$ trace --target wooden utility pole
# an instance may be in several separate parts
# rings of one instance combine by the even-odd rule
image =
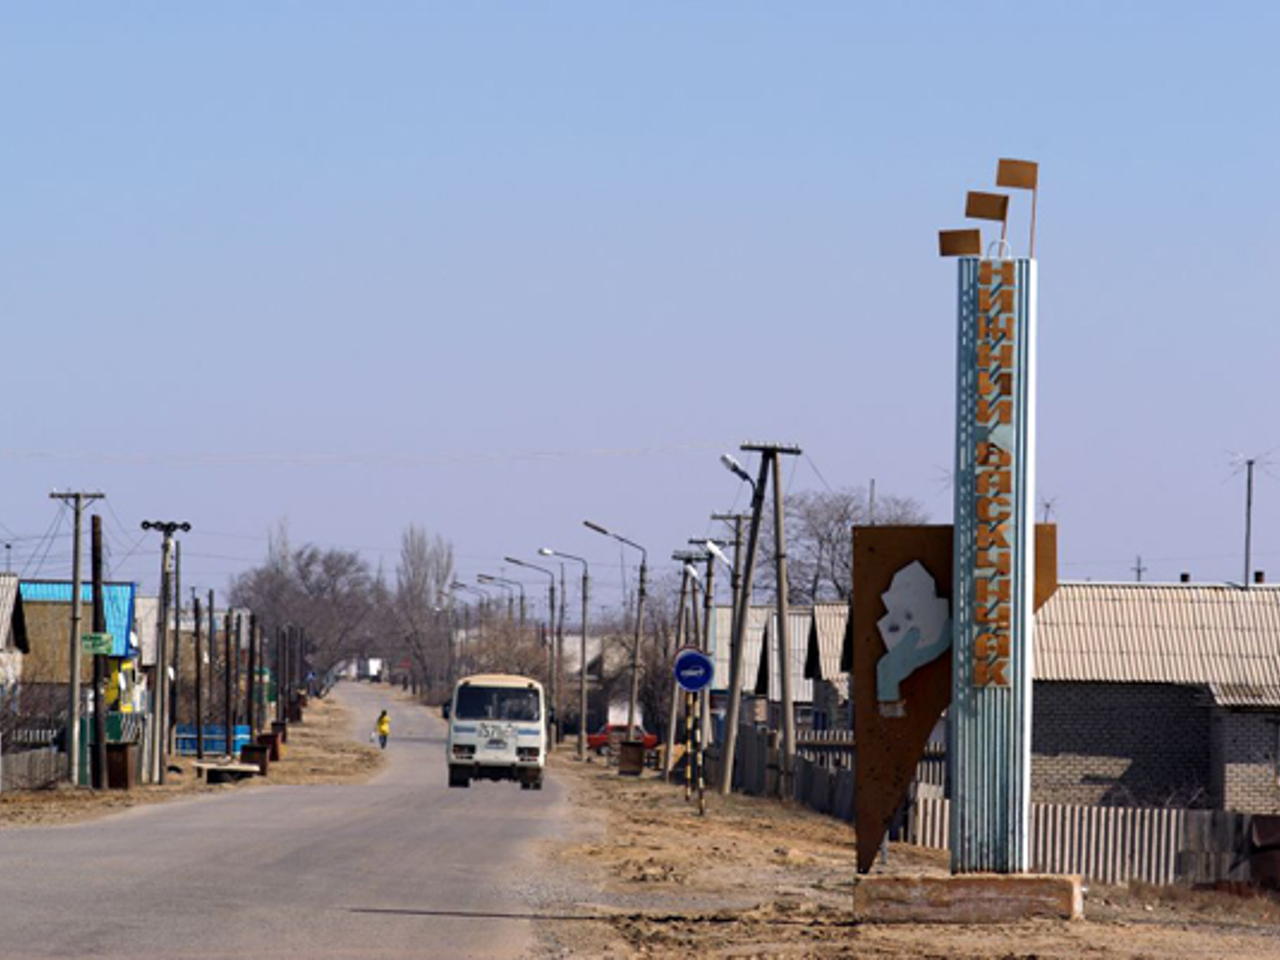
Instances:
[[[703,552],[697,557],[705,562],[705,582],[703,590],[703,608],[700,632],[697,642],[700,649],[715,660],[711,646],[712,619],[714,606],[714,577],[716,554],[711,551],[709,545],[720,547],[727,545],[727,541],[704,538],[689,538],[688,544],[703,547]],[[713,742],[711,716],[711,686],[699,696],[701,743],[704,749]],[[724,518],[713,516],[712,520]]]
[[[780,795],[785,798],[791,798],[796,750],[796,730],[792,675],[792,662],[789,632],[789,586],[784,521],[784,497],[780,467],[780,454],[799,455],[802,451],[798,446],[769,444],[744,445],[743,449],[757,450],[773,467],[774,520],[778,637],[782,710],[783,759],[779,787]]]
[[[154,529],[162,533],[162,551],[154,678],[155,682],[152,694],[152,755],[149,759],[153,783],[165,784],[167,776],[167,752],[169,704],[168,653],[168,623],[167,608],[170,597],[170,562],[174,532],[188,532],[191,528],[190,523],[173,521],[143,521],[140,528],[145,531]]]
[[[174,547],[173,612],[173,632],[172,655],[174,676],[171,686],[172,696],[169,714],[169,749],[176,752],[176,731],[181,705],[181,613],[182,609],[181,580],[181,542],[175,542]]]
[[[204,725],[203,721],[204,705],[202,659],[202,612],[200,599],[193,595],[194,641],[194,673],[196,756],[197,760],[203,760]]]
[[[274,633],[273,664],[273,671],[276,683],[277,691],[275,714],[274,719],[278,722],[283,720],[281,691],[282,687],[281,679],[283,627],[277,626]]]
[[[233,723],[238,726],[239,714],[239,709],[237,701],[241,694],[242,686],[241,681],[242,677],[241,658],[243,647],[243,639],[244,617],[238,613],[235,618],[234,629],[234,648],[233,655],[234,661],[233,688]]]
[[[246,712],[249,729],[249,739],[252,744],[257,730],[256,719],[256,643],[255,639],[258,631],[257,614],[251,613],[249,618],[248,651],[246,693]]]
[[[558,631],[555,640],[557,647],[557,689],[559,698],[556,703],[557,716],[556,733],[558,742],[563,742],[564,737],[563,728],[563,702],[565,695],[565,689],[566,675],[564,667],[564,639],[567,608],[567,594],[564,562],[559,562],[560,575],[559,616]],[[454,678],[451,677],[451,686]]]
[[[234,705],[232,685],[232,671],[233,667],[232,648],[232,615],[229,609],[224,618],[224,691],[223,702],[224,724],[224,748],[228,757],[234,758]]]
[[[215,608],[215,593],[211,588],[208,592],[208,640],[209,670],[208,705],[211,710],[216,702],[216,672],[214,668],[217,657],[216,639],[217,635],[217,626]]]
[[[74,517],[72,561],[73,578],[70,608],[69,677],[70,685],[67,730],[65,738],[68,754],[68,778],[72,785],[78,785],[80,774],[80,685],[82,640],[81,635],[81,577],[80,556],[83,506],[86,501],[101,499],[104,495],[99,492],[73,492],[59,493],[55,491],[50,493],[49,498],[72,502]]]
[[[107,657],[95,652],[93,663],[94,740],[91,767],[91,782],[94,789],[105,789],[107,785],[106,738],[106,714],[105,689],[107,666]],[[91,519],[92,630],[96,633],[106,633],[103,594],[103,546],[101,517],[95,513]]]
[[[711,520],[733,524],[733,554],[730,576],[731,599],[729,637],[730,648],[729,655],[732,656],[732,643],[735,636],[741,584],[741,575],[743,544],[743,524],[750,519],[748,514],[711,514]],[[704,635],[710,643],[710,607],[708,607]],[[710,570],[714,565],[715,555],[709,551],[708,562]],[[706,712],[709,724],[709,706],[710,696],[707,696],[708,706]],[[711,541],[718,546],[724,546],[724,541]]]
[[[243,648],[243,617],[237,613],[234,626],[233,677],[232,681],[235,701],[234,711],[237,723],[239,718],[239,698],[242,690],[241,677],[242,673],[241,660],[241,652]]]
[[[679,701],[682,689],[677,681],[673,677],[671,698],[668,714],[663,761],[663,779],[670,781],[674,763],[674,751],[678,721]],[[682,565],[682,575],[678,605],[674,645],[675,649],[668,652],[673,656],[681,647],[684,636],[687,616],[686,601],[689,584],[689,568],[687,563]]]

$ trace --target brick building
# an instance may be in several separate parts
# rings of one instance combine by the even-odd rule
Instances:
[[[1062,583],[1036,616],[1033,712],[1033,797],[1038,802],[1138,806],[1215,807],[1251,813],[1280,813],[1280,588],[1266,585],[1150,584]]]

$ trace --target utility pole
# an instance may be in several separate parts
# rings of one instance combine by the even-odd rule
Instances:
[[[71,501],[73,505],[74,519],[72,562],[73,569],[71,603],[69,655],[70,689],[67,733],[65,738],[68,751],[68,768],[69,780],[74,787],[79,785],[80,765],[80,686],[82,641],[81,636],[82,591],[80,556],[83,506],[85,502],[104,498],[101,492],[73,492],[59,493],[55,491],[48,496],[64,502]]]
[[[107,665],[105,654],[95,653],[93,663],[94,740],[91,766],[91,783],[94,789],[106,789],[106,708],[104,692]],[[95,513],[91,519],[92,631],[103,634],[106,630],[103,594],[103,546],[101,517]]]
[[[293,692],[297,691],[303,684],[306,675],[307,647],[305,628],[300,626],[297,635],[297,642],[296,655],[293,659],[294,675]]]
[[[588,702],[588,691],[587,668],[589,588],[589,566],[583,562],[582,601],[580,665],[580,682],[579,686],[580,708],[578,740],[578,761],[585,761],[586,757]],[[603,654],[602,652],[601,671],[603,676]]]
[[[242,687],[241,681],[242,673],[240,661],[243,648],[243,637],[244,619],[242,615],[236,614],[234,629],[234,657],[235,665],[233,694],[236,699],[240,696]],[[239,716],[237,704],[233,711],[233,721],[238,725]]]
[[[1136,575],[1136,582],[1142,583],[1143,574],[1148,568],[1147,566],[1143,565],[1141,555],[1137,555],[1135,566],[1132,568]]]
[[[796,731],[792,676],[792,662],[789,632],[789,585],[784,523],[784,497],[780,467],[781,454],[798,455],[803,451],[796,445],[758,444],[744,444],[741,449],[759,451],[763,459],[771,463],[774,477],[774,521],[778,634],[782,709],[783,759],[779,788],[781,797],[791,797],[796,749]]]
[[[284,721],[282,690],[283,640],[285,628],[277,626],[275,633],[274,660],[273,668],[277,687],[276,710],[275,721],[280,722]]]
[[[559,732],[561,721],[559,710],[559,653],[556,642],[556,579],[554,570],[530,563],[515,557],[507,556],[505,561],[543,574],[549,577],[549,617],[550,627],[546,639],[549,651],[549,665],[550,697],[554,722],[551,726],[552,745],[559,742]],[[521,587],[521,600],[522,624],[525,606],[523,587]],[[563,577],[563,564],[561,570]]]
[[[557,693],[558,699],[556,705],[558,722],[556,726],[557,742],[563,742],[564,737],[563,728],[563,711],[564,689],[566,678],[564,667],[564,640],[567,609],[567,591],[565,577],[565,564],[560,561],[560,600],[558,633],[556,637],[557,649]]]
[[[224,617],[224,691],[223,702],[224,724],[224,747],[228,757],[234,760],[234,719],[234,703],[232,685],[232,614],[229,608]]]
[[[609,537],[624,545],[640,551],[641,557],[634,641],[631,652],[631,677],[627,727],[629,738],[635,726],[639,689],[639,653],[643,628],[643,617],[647,588],[647,550],[639,544],[590,521],[584,521],[584,526],[593,531]],[[602,649],[601,660],[601,676],[603,681],[604,668],[603,653]]]
[[[741,475],[753,484],[753,489],[748,536],[742,572],[736,591],[731,648],[730,684],[726,721],[725,745],[722,757],[719,788],[721,795],[730,795],[732,788],[738,728],[740,720],[744,662],[744,641],[750,603],[751,588],[766,488],[770,466],[769,458],[762,457],[758,477],[754,482],[745,472]],[[738,566],[735,547],[735,572]]]
[[[714,583],[715,555],[708,550],[705,554],[705,587],[703,593],[704,604],[700,647],[704,652],[711,656],[711,629],[714,606]],[[700,722],[702,729],[702,744],[704,748],[712,744],[711,703],[711,690],[709,686],[701,698]],[[689,539],[689,544],[702,546],[708,543],[707,539]],[[728,545],[723,541],[711,541],[717,546]]]
[[[140,528],[145,531],[154,529],[162,533],[162,550],[159,606],[156,645],[155,685],[152,694],[152,783],[165,784],[167,775],[167,739],[169,702],[168,659],[167,638],[168,624],[167,607],[170,596],[170,562],[174,532],[188,532],[192,528],[188,522],[168,521],[143,521]]]
[[[194,645],[195,721],[196,745],[196,760],[204,760],[204,731],[203,716],[204,710],[202,656],[202,611],[199,597],[193,594]]]
[[[211,710],[216,702],[216,673],[215,666],[217,655],[216,647],[217,629],[215,606],[215,593],[211,588],[208,592],[208,639],[209,673],[208,705]]]
[[[181,597],[181,544],[177,541],[174,545],[173,618],[173,634],[172,655],[174,676],[171,687],[172,692],[171,707],[169,714],[169,750],[176,750],[176,728],[181,707],[181,615],[182,606]]]
[[[632,736],[631,731],[635,728],[639,691],[639,656],[643,633],[643,621],[644,609],[647,592],[647,553],[643,551],[639,573],[639,584],[635,630],[635,636],[631,653],[631,670],[628,718],[628,737]]]
[[[579,761],[584,761],[586,757],[587,715],[588,708],[587,657],[588,615],[589,603],[589,562],[584,558],[543,547],[538,552],[541,556],[567,559],[581,564],[583,569],[582,588],[582,626],[579,679],[579,723],[577,751]],[[561,633],[564,628],[567,591],[564,585],[564,566],[561,562]],[[563,642],[560,649],[561,655],[560,662],[563,667]]]
[[[257,613],[251,613],[249,619],[247,666],[246,697],[247,717],[248,722],[250,743],[253,743],[257,729],[256,720],[256,684],[255,677],[257,664],[256,659],[256,637],[258,629]]]
[[[672,679],[673,688],[669,707],[663,761],[663,779],[669,782],[674,765],[674,750],[681,688],[677,680]],[[681,643],[685,634],[685,625],[687,618],[687,607],[686,602],[690,579],[688,562],[683,562],[682,567],[682,575],[677,612],[677,618],[674,642],[675,650],[671,651],[672,655],[681,648]],[[673,555],[673,559],[681,560],[679,553]]]
[[[239,698],[241,694],[242,684],[241,652],[243,648],[243,617],[237,613],[234,626],[233,685],[233,690],[235,701],[234,713],[237,724],[239,716]]]
[[[730,632],[730,643],[736,634],[736,620],[741,589],[741,577],[743,544],[743,526],[751,517],[747,514],[711,514],[711,520],[731,523],[733,527],[733,554],[730,581],[731,593]],[[706,631],[708,638],[710,633]]]

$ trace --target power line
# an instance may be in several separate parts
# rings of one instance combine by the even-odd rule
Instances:
[[[59,508],[50,524],[50,528],[46,532],[45,537],[41,539],[45,544],[45,557],[47,557],[55,538],[60,531],[67,507],[65,503],[60,503]],[[26,577],[32,561],[41,548],[38,544],[22,570],[22,576]],[[43,567],[44,561],[42,558],[34,573],[38,574]]]
[[[723,442],[691,442],[682,444],[667,444],[622,448],[597,448],[515,451],[486,451],[415,456],[388,454],[254,454],[250,453],[206,454],[183,453],[133,454],[100,451],[80,452],[45,450],[0,449],[0,460],[44,460],[152,466],[303,466],[309,467],[374,465],[411,467],[418,466],[445,466],[471,463],[590,458],[636,458],[662,454],[700,452],[725,446]]]
[[[812,458],[808,453],[803,454],[804,459],[813,470],[819,480],[828,492],[833,494],[836,492],[828,482],[821,472]]]

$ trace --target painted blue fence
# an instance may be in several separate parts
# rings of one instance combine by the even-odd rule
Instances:
[[[209,754],[227,754],[225,727],[219,724],[204,724],[203,731],[204,753]],[[195,755],[197,741],[195,724],[178,724],[176,732],[176,752],[181,755]],[[250,729],[248,725],[235,725],[234,730],[234,754],[238,756],[240,748],[250,743]]]

